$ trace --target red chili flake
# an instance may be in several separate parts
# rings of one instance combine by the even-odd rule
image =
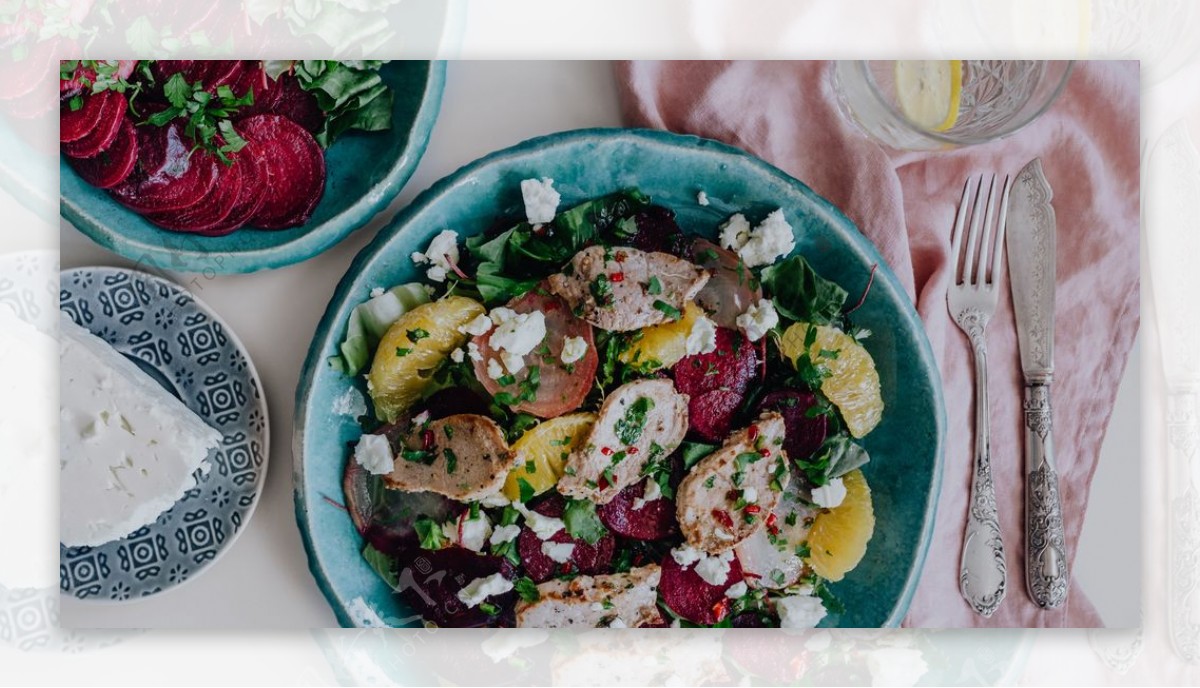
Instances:
[[[609,485],[608,480],[602,475],[597,482],[597,487],[600,491],[604,491],[608,489]]]
[[[768,528],[774,527],[776,525],[777,517],[775,513],[771,513],[766,517],[765,522]]]
[[[743,510],[748,514],[757,514],[761,512],[761,506],[756,504],[748,504]]]
[[[639,453],[639,448],[635,446],[627,447],[626,452],[629,455],[635,455]]]
[[[733,522],[731,516],[725,510],[717,509],[713,509],[712,512],[713,517],[722,525],[727,528],[733,529]]]
[[[718,622],[722,620],[727,615],[729,608],[729,600],[727,598],[719,601],[713,606],[712,610]]]
[[[615,283],[623,282],[624,276],[623,272],[615,272],[610,275],[610,280]]]
[[[759,433],[759,427],[755,424],[751,424],[748,429],[748,440],[752,442],[758,439]]]
[[[567,574],[571,572],[571,566],[570,562],[564,562],[560,568],[560,574]]]
[[[601,449],[601,453],[606,456],[609,456],[613,454],[613,449],[609,447],[602,447]]]
[[[761,456],[765,457],[769,457],[771,455],[771,451],[769,447],[764,447],[760,449],[759,448],[758,452]]]
[[[422,435],[423,449],[428,450],[432,448],[435,440],[435,436],[432,430],[428,429],[425,429]]]

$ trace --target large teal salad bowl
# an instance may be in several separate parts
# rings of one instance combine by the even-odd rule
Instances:
[[[872,266],[879,264],[874,283],[853,321],[875,333],[864,342],[877,364],[886,408],[881,424],[862,441],[873,460],[864,468],[873,493],[877,527],[862,563],[833,588],[846,610],[826,617],[822,626],[861,627],[899,626],[917,585],[931,536],[940,484],[945,417],[939,374],[921,322],[903,288],[872,245],[840,211],[798,181],[761,160],[720,142],[656,131],[597,129],[568,132],[530,140],[473,162],[425,191],[357,256],[333,296],[313,340],[297,390],[294,436],[295,508],[313,574],[343,625],[416,625],[421,623],[359,555],[364,545],[341,503],[343,470],[361,430],[347,401],[365,393],[365,384],[331,368],[327,361],[344,336],[351,310],[375,289],[423,278],[408,256],[425,248],[433,236],[450,227],[466,237],[489,230],[501,218],[522,217],[521,179],[551,177],[563,197],[561,207],[634,186],[676,211],[684,231],[712,235],[717,225],[734,211],[761,216],[780,206],[794,229],[798,248],[819,272],[857,296],[866,287]],[[710,204],[698,204],[699,191],[705,192]]]
[[[218,238],[162,230],[80,178],[63,157],[60,161],[60,211],[63,217],[95,242],[138,264],[164,270],[203,273],[244,273],[280,267],[306,260],[328,249],[365,224],[392,201],[411,176],[426,148],[440,107],[445,75],[445,63],[424,61],[393,61],[381,66],[380,75],[394,93],[391,130],[370,133],[352,132],[342,137],[325,151],[326,177],[324,193],[311,218],[303,226],[280,230],[242,229]]]

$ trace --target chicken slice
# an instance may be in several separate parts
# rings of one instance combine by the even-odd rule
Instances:
[[[592,576],[580,575],[568,581],[554,579],[538,585],[539,600],[535,602],[520,601],[516,608],[516,627],[560,628],[565,627],[634,627],[663,624],[663,619],[657,605],[657,594],[662,571],[656,563],[632,569],[627,573]]]
[[[388,488],[414,492],[432,492],[462,501],[478,500],[498,491],[516,460],[500,427],[488,417],[472,414],[458,414],[448,416],[417,428],[408,443],[411,448],[401,451],[395,460],[392,472],[383,477]]]
[[[775,508],[790,478],[786,456],[782,449],[785,430],[784,418],[776,412],[767,412],[748,427],[732,433],[722,447],[697,463],[683,480],[676,493],[678,521],[688,544],[711,554],[719,553],[734,547],[760,529],[766,518]]]
[[[690,262],[666,253],[641,251],[635,248],[591,246],[577,253],[564,271],[549,277],[549,290],[564,299],[576,313],[595,326],[608,331],[630,331],[678,319],[686,303],[691,302],[710,277],[708,273]]]
[[[644,379],[625,384],[612,391],[604,400],[596,420],[583,443],[568,458],[557,489],[564,495],[578,499],[588,499],[598,504],[607,504],[623,489],[641,479],[642,468],[650,461],[665,457],[676,449],[685,435],[688,424],[688,396],[677,393],[670,379]]]

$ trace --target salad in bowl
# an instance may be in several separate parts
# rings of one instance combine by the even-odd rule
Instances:
[[[872,333],[854,325],[854,310],[866,300],[816,272],[800,252],[783,211],[729,215],[714,228],[717,241],[684,233],[671,210],[634,187],[565,207],[550,178],[521,181],[525,217],[463,240],[450,228],[436,235],[424,250],[404,257],[422,268],[427,279],[375,291],[352,311],[337,355],[328,362],[346,376],[365,376],[370,408],[358,418],[363,430],[345,463],[344,500],[372,569],[426,622],[443,626],[589,627],[705,626],[812,627],[842,607],[829,585],[849,575],[864,556],[875,528],[871,490],[861,469],[870,459],[860,442],[885,414],[879,374],[863,343]]]

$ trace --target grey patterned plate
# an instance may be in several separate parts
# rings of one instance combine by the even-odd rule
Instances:
[[[243,346],[216,314],[182,287],[147,273],[108,267],[66,269],[60,273],[60,306],[74,321],[114,346],[167,388],[210,425],[224,434],[223,446],[210,461],[212,468],[183,498],[151,524],[122,539],[96,547],[60,547],[60,590],[87,600],[122,601],[152,595],[195,577],[223,553],[246,526],[263,487],[268,453],[268,420],[266,402],[259,378]]]

